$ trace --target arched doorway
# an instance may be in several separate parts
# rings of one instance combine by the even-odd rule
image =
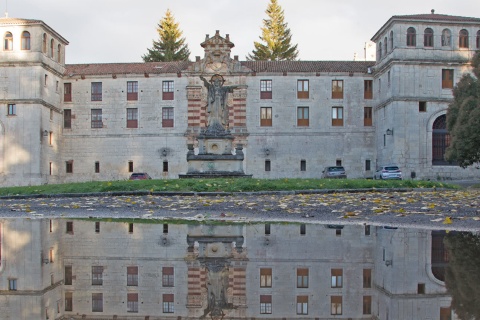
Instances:
[[[445,114],[436,118],[433,124],[432,129],[432,165],[453,165],[453,163],[448,162],[445,158],[445,152],[450,143],[450,136],[447,130],[446,123],[446,116]]]

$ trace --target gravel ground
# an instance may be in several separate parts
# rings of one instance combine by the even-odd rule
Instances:
[[[234,194],[220,193],[151,193],[145,192],[71,195],[57,195],[48,197],[30,196],[4,197],[0,198],[0,217],[5,218],[87,218],[125,218],[213,220],[251,222],[291,222],[345,224],[363,224],[440,229],[480,231],[480,189],[444,190],[422,189],[397,189],[395,190],[331,190],[280,192],[239,193]]]

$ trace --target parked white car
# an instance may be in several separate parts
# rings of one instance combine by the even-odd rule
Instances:
[[[400,169],[397,165],[387,165],[380,167],[375,173],[373,178],[376,179],[397,179],[402,180],[402,173]]]

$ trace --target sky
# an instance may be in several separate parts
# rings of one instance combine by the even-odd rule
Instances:
[[[221,36],[230,35],[230,40],[235,44],[231,56],[238,55],[240,60],[246,60],[246,55],[252,52],[254,41],[259,41],[263,19],[267,18],[265,11],[270,0],[87,0],[0,0],[0,7],[3,12],[8,11],[8,16],[13,18],[36,19],[43,21],[70,42],[66,49],[66,64],[91,63],[140,62],[142,57],[152,45],[152,41],[158,39],[157,26],[167,9],[171,10],[182,31],[191,52],[190,60],[195,60],[195,56],[205,56],[200,44],[204,41],[206,34],[213,36],[218,29]],[[277,0],[284,11],[285,18],[292,35],[292,44],[298,44],[299,60],[354,60],[365,60],[365,45],[392,15],[423,14],[435,9],[435,13],[452,15],[480,17],[480,0],[404,0],[400,1],[384,0]],[[374,48],[367,50],[367,60],[374,60]]]

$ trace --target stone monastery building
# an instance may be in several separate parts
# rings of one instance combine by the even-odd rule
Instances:
[[[470,72],[470,59],[480,47],[480,19],[439,14],[392,16],[372,38],[377,47],[376,61],[241,61],[230,53],[234,45],[228,34],[222,37],[218,31],[201,43],[206,54],[192,62],[115,63],[65,65],[65,49],[68,41],[42,21],[0,17],[3,47],[0,51],[0,100],[4,107],[0,115],[0,186],[31,185],[80,181],[127,179],[131,172],[147,172],[154,178],[177,178],[188,171],[187,152],[199,152],[197,137],[207,125],[207,90],[200,76],[209,79],[220,76],[233,91],[227,95],[228,120],[225,125],[233,137],[233,146],[239,146],[244,155],[243,172],[257,178],[318,178],[325,166],[344,165],[350,178],[371,177],[376,168],[384,164],[398,164],[406,178],[454,179],[480,176],[480,171],[474,166],[462,169],[445,161],[444,152],[450,141],[445,122],[447,106],[452,100],[452,89],[464,73]]]

